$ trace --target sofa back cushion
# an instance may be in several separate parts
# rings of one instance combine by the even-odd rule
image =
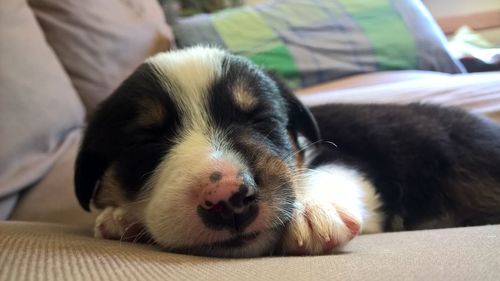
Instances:
[[[38,180],[51,166],[65,144],[65,140],[68,135],[83,124],[84,110],[78,96],[58,59],[46,42],[33,14],[24,0],[4,0],[0,6],[0,166],[0,199],[12,196],[23,188],[28,186]]]
[[[172,33],[166,22],[161,8],[156,0],[85,0],[28,0],[46,36],[48,43],[52,46],[71,78],[72,82],[89,112],[93,111],[97,104],[110,94],[145,58],[160,51],[165,51],[171,46],[172,38]]]

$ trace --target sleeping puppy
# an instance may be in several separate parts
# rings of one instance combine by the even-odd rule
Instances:
[[[457,109],[425,105],[327,105],[308,109],[278,81],[245,59],[215,48],[195,47],[156,55],[145,62],[103,103],[90,121],[77,159],[75,181],[77,196],[82,208],[97,211],[95,236],[109,239],[142,240],[172,252],[223,257],[250,257],[275,254],[327,254],[339,249],[359,233],[367,233],[500,223],[500,127],[492,122]]]

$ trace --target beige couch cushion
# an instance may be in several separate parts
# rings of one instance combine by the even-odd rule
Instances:
[[[147,57],[160,51],[165,51],[170,47],[173,37],[170,29],[166,22],[161,8],[156,0],[85,0],[28,0],[38,20],[46,35],[48,42],[54,49],[70,76],[87,109],[91,110],[106,97]]]
[[[340,255],[309,257],[280,257],[245,259],[221,259],[187,256],[161,252],[157,249],[131,243],[90,238],[88,231],[79,228],[50,224],[2,222],[0,226],[0,266],[0,280],[51,281],[83,280],[96,281],[131,280],[135,281],[148,280],[207,280],[230,281],[283,280],[460,280],[500,280],[500,256],[498,252],[500,245],[500,226],[490,226],[368,235],[363,235],[354,239]]]
[[[25,1],[13,0],[4,0],[0,6],[0,198],[4,198],[37,181],[50,167],[66,144],[65,139],[69,132],[82,125],[84,113],[81,103],[70,81],[52,50],[47,44],[34,16]],[[0,219],[5,218],[5,213],[0,215]]]

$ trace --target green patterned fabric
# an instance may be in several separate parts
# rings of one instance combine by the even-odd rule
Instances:
[[[413,69],[417,68],[416,46],[411,34],[400,16],[395,11],[388,0],[353,1],[351,0],[339,0],[346,10],[357,23],[372,44],[373,54],[375,56],[381,70],[402,69]],[[391,46],[399,46],[396,50],[389,48]]]
[[[432,70],[453,73],[462,72],[462,66],[450,56],[446,49],[444,36],[419,0],[277,0],[261,4],[230,9],[211,14],[202,14],[180,20],[174,28],[179,47],[185,47],[200,44],[215,45],[244,56],[261,66],[281,74],[293,88],[308,86],[354,74],[385,70],[414,69]]]

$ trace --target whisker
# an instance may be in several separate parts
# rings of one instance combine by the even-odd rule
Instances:
[[[135,237],[132,242],[135,243],[136,243],[146,235],[148,234],[146,230],[145,229],[141,229],[141,230]]]
[[[289,160],[291,157],[295,157],[297,154],[302,152],[310,148],[314,145],[318,143],[323,143],[328,144],[334,147],[334,148],[338,148],[338,145],[331,141],[321,140],[317,140],[317,141],[310,143],[303,147],[297,151],[286,157],[285,160]]]
[[[329,144],[335,147],[336,148],[338,148],[338,145],[331,141],[323,141],[324,143]]]
[[[154,246],[156,243],[153,238],[149,237],[151,238],[147,238],[149,239],[142,244],[149,246]]]
[[[149,176],[153,174],[154,174],[155,170],[154,170],[147,172],[142,175],[141,178],[141,179],[145,179]]]
[[[264,137],[265,138],[267,138],[272,132],[276,130],[276,127],[275,127],[269,131]]]
[[[133,226],[138,223],[140,223],[139,220],[134,220],[136,221],[131,222],[125,229],[120,237],[120,242],[124,241],[124,239],[128,239],[134,237],[136,237],[141,234],[144,230],[142,228],[141,230],[138,234],[129,236],[124,236],[126,235],[128,230]],[[136,242],[134,238],[134,243]]]

